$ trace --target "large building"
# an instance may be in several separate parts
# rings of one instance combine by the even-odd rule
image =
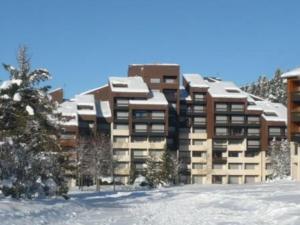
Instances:
[[[291,174],[293,179],[300,181],[300,153],[298,153],[300,149],[300,68],[295,69],[283,74],[281,78],[287,79],[287,84],[288,106],[288,138],[290,142],[291,150]]]
[[[109,77],[108,84],[82,93],[69,100],[64,100],[61,88],[51,93],[54,100],[59,101],[61,114],[68,119],[65,123],[65,134],[62,138],[62,144],[71,150],[75,145],[80,135],[87,135],[95,131],[108,133],[111,137],[113,154],[117,162],[115,173],[116,178],[123,183],[128,183],[132,172],[142,174],[145,170],[147,158],[151,156],[159,161],[163,152],[168,149],[182,164],[179,174],[180,183],[252,183],[264,181],[270,173],[270,163],[267,155],[269,143],[274,137],[278,139],[285,138],[286,134],[286,109],[283,105],[270,102],[244,92],[233,83],[210,77],[203,77],[198,74],[184,74],[182,84],[180,86],[180,66],[176,64],[133,64],[128,67],[128,77]]]

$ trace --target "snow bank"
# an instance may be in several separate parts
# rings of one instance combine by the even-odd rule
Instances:
[[[15,201],[9,198],[0,198],[0,217],[1,225],[25,225],[34,224],[39,225],[43,224],[68,225],[74,224],[79,225],[122,225],[180,225],[185,224],[190,225],[194,224],[219,225],[239,224],[254,225],[272,225],[276,224],[285,225],[300,225],[300,183],[288,181],[283,181],[279,183],[274,183],[251,185],[189,185],[176,187],[156,189],[148,191],[122,191],[114,192],[110,191],[102,192],[74,192],[70,194],[71,199],[67,201],[58,198],[45,200],[23,201]]]

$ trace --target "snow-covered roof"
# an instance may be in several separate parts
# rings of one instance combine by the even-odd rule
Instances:
[[[248,96],[248,95],[241,91],[242,90],[233,83],[234,82],[226,81],[220,81],[210,82],[206,81],[206,82],[209,86],[208,92],[209,92],[212,97],[221,98],[247,98]]]
[[[282,74],[281,77],[284,78],[299,77],[300,77],[300,67],[299,67],[297,68],[296,68],[287,72]]]
[[[283,104],[279,103],[274,103],[267,100],[263,100],[265,101],[256,101],[256,105],[262,108],[264,112],[262,115],[263,117],[266,121],[283,122],[287,122],[287,109]]]
[[[97,116],[104,118],[110,118],[112,116],[110,106],[109,101],[99,101],[98,107]]]
[[[113,92],[120,92],[139,93],[149,93],[149,90],[147,85],[144,81],[142,77],[138,76],[133,76],[135,77],[110,77],[109,80],[109,84],[112,91]]]
[[[75,102],[77,103],[77,111],[79,115],[96,115],[96,111],[95,100],[94,95],[76,95],[75,98]],[[87,106],[91,108],[79,108],[78,106]]]
[[[164,94],[158,91],[152,91],[151,93],[151,97],[147,99],[143,100],[129,100],[129,104],[140,105],[168,105],[168,103],[167,99],[166,99]]]
[[[85,95],[95,91],[99,90],[108,86],[108,84],[104,84],[106,85],[103,85],[99,87],[94,88],[81,93],[78,95]]]
[[[79,105],[91,106],[95,106],[95,102],[94,95],[76,95],[75,98],[76,103]]]
[[[207,88],[209,87],[206,82],[202,77],[200,74],[183,74],[184,80],[185,78],[186,82],[188,82],[191,87]]]
[[[70,101],[66,101],[60,104],[59,104],[58,108],[58,112],[60,112],[61,113],[63,117],[67,117],[71,118],[66,121],[62,122],[63,125],[70,126],[78,126],[78,119],[77,110],[77,106],[76,102]]]

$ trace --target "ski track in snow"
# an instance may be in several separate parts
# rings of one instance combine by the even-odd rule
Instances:
[[[177,187],[165,188],[147,191],[122,191],[115,193],[106,191],[98,193],[90,192],[75,192],[71,193],[71,200],[67,201],[61,199],[57,199],[26,201],[24,200],[18,201],[7,198],[0,197],[0,225],[44,225],[48,224],[63,225],[183,225],[238,225],[242,224],[253,225],[300,225],[300,183],[290,182],[281,182],[276,183],[251,185],[189,185]]]

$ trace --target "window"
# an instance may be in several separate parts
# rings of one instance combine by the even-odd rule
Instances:
[[[256,176],[245,176],[245,183],[248,184],[255,183],[256,181]]]
[[[229,143],[227,144],[232,145],[242,145],[243,143],[243,139],[239,140],[229,140]]]
[[[215,107],[216,112],[224,112],[228,111],[228,105],[227,104],[217,103]]]
[[[149,142],[152,143],[150,142],[155,143],[164,142],[165,139],[162,137],[149,137]]]
[[[205,125],[206,123],[206,117],[194,117],[194,125]]]
[[[139,149],[134,149],[133,152],[133,157],[136,158],[143,158],[147,156],[147,150]]]
[[[160,83],[160,78],[151,78],[150,81],[150,83],[155,84]]]
[[[167,83],[172,84],[176,82],[177,77],[175,76],[164,76],[164,82]]]
[[[228,176],[228,183],[231,184],[239,184],[241,179],[241,176],[237,176],[232,175]]]
[[[134,127],[135,131],[138,132],[146,132],[147,130],[147,124],[135,124]]]
[[[212,183],[215,184],[222,184],[223,182],[223,176],[219,175],[213,175],[212,178]]]
[[[261,119],[257,116],[248,116],[247,120],[248,124],[259,124],[260,120]]]
[[[247,152],[246,150],[245,155],[245,157],[249,157],[249,158],[258,156],[259,154],[259,152]]]
[[[242,168],[242,164],[240,163],[229,163],[228,168],[231,170],[241,170]]]
[[[194,139],[192,143],[194,144],[192,145],[204,145],[206,142],[206,140],[196,139]]]
[[[234,112],[243,112],[244,110],[244,104],[232,104],[231,107],[231,111]]]
[[[227,89],[225,90],[229,93],[240,93],[240,91],[236,89]]]
[[[206,163],[193,163],[192,165],[192,169],[205,169],[206,167]]]
[[[278,115],[274,112],[264,112],[263,114],[266,116],[276,116]]]
[[[159,133],[164,132],[164,126],[165,128],[164,124],[152,124],[151,127],[152,132],[161,132]]]
[[[199,101],[203,101],[205,97],[205,95],[201,93],[194,93],[194,99]]]
[[[117,119],[128,119],[128,115],[129,115],[128,111],[117,111],[116,114]]]
[[[205,182],[206,176],[204,175],[194,175],[192,180],[193,182],[193,184],[204,184]]]
[[[193,106],[194,110],[194,113],[200,113],[205,112],[205,106],[199,105],[195,105]]]
[[[164,111],[152,111],[151,115],[152,117],[152,119],[164,119],[165,114]]]
[[[236,127],[232,128],[231,129],[231,135],[234,136],[243,136],[244,134],[244,128]]]
[[[229,151],[228,153],[228,157],[241,157],[242,153],[243,152]]]
[[[198,157],[205,158],[206,156],[206,152],[202,151],[193,151],[192,154],[193,157]]]
[[[128,150],[124,149],[113,149],[113,155],[118,156],[124,156],[128,155]]]
[[[117,143],[128,143],[129,139],[128,137],[124,136],[114,136],[113,139],[114,142]]]
[[[193,131],[194,129],[194,133],[206,133],[206,129],[200,128],[194,128]]]
[[[247,142],[248,148],[259,148],[260,146],[260,141],[258,140],[248,140]]]
[[[231,119],[231,123],[234,124],[244,124],[244,116],[232,116]]]
[[[132,142],[135,143],[147,142],[147,138],[145,137],[132,137]]]
[[[247,120],[248,124],[259,124],[260,122],[260,117],[254,116],[248,116]]]
[[[258,166],[258,164],[252,163],[246,163],[245,166],[245,170],[255,170],[256,166]]]
[[[137,118],[147,118],[148,116],[148,112],[146,111],[134,111],[134,117]]]
[[[128,124],[119,124],[115,123],[114,125],[114,129],[119,130],[128,130],[129,129]]]
[[[258,128],[248,128],[247,132],[248,136],[260,136],[260,129]]]
[[[215,127],[215,132],[217,136],[223,136],[228,135],[228,129],[226,128],[217,127],[216,129]]]
[[[213,143],[213,148],[224,149],[228,148],[227,147],[227,141],[225,140],[214,140]]]
[[[217,115],[215,121],[216,119],[216,123],[219,124],[226,124],[228,121],[228,117],[226,116]]]
[[[129,100],[127,99],[116,99],[116,105],[118,106],[125,107],[123,106],[127,107],[129,102]]]
[[[215,164],[217,163],[213,164],[213,169],[223,169],[224,165],[225,164]]]
[[[87,105],[78,105],[77,108],[79,110],[92,110],[95,108],[93,106]]]
[[[281,134],[281,128],[277,127],[270,127],[269,130],[269,136],[280,136]]]

